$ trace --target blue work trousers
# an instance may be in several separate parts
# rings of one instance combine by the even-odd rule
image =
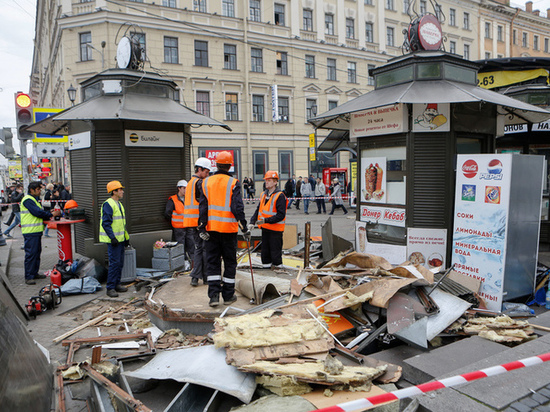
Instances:
[[[23,234],[24,239],[25,261],[24,259],[25,276],[25,280],[35,279],[35,276],[38,275],[40,265],[42,246],[41,248],[41,243],[42,232],[37,233]]]
[[[109,264],[107,280],[107,290],[111,289],[115,289],[116,286],[120,284],[121,277],[124,260],[125,249],[124,242],[120,242],[115,246],[108,243],[108,252]]]

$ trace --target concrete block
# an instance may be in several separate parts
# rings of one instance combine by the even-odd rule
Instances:
[[[184,266],[185,262],[185,254],[171,259],[152,258],[152,265],[154,269],[163,270],[167,270],[165,271],[176,269]]]
[[[435,412],[439,412],[443,411],[448,412],[462,412],[466,411],[485,412],[493,411],[494,410],[458,392],[452,388],[448,388],[426,393],[415,398],[419,401],[419,411]]]
[[[158,249],[154,248],[153,249],[153,257],[156,258],[171,259],[184,254],[185,251],[184,246],[185,245],[179,244],[173,247],[166,247]]]
[[[414,378],[410,375],[415,374],[417,370],[404,363],[405,360],[415,356],[426,352],[418,348],[406,345],[401,345],[378,352],[370,354],[368,356],[384,362],[389,362],[397,365],[402,366],[402,377],[400,381],[400,386],[403,379],[410,382],[412,381],[409,379],[416,380],[424,378],[422,376]]]

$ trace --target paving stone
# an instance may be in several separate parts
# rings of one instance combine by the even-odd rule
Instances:
[[[493,411],[493,409],[489,408],[467,396],[461,394],[452,388],[446,388],[414,397],[419,401],[419,411],[442,412],[440,411],[451,412],[462,412],[466,411],[485,412]]]
[[[534,409],[534,411],[539,412],[550,412],[550,405],[541,405]]]
[[[516,402],[512,404],[509,406],[519,412],[531,412],[532,410],[532,408],[523,404],[519,402]]]
[[[540,391],[530,396],[531,398],[540,404],[544,404],[550,402],[550,399],[544,395],[540,393]]]
[[[537,393],[539,393],[548,398],[550,398],[550,388],[549,390],[547,386],[546,388],[543,388],[537,391]]]
[[[511,406],[509,407],[508,407],[501,412],[517,412],[517,410],[511,407]]]
[[[519,400],[519,402],[531,408],[534,408],[540,405],[540,402],[537,401],[530,396],[528,397],[526,397]]]

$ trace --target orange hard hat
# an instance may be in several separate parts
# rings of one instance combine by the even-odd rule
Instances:
[[[219,164],[232,164],[233,162],[233,157],[231,153],[227,151],[223,151],[219,153],[216,158],[216,163]]]
[[[78,205],[76,201],[71,199],[72,200],[67,201],[64,207],[65,210],[73,209],[74,208],[78,208]]]
[[[110,193],[117,189],[124,188],[120,182],[115,180],[116,181],[112,181],[107,184],[107,192]]]
[[[279,180],[279,177],[278,172],[274,171],[268,171],[265,173],[264,180],[269,179],[274,179]]]

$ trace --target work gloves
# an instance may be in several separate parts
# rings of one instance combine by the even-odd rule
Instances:
[[[248,231],[251,231],[254,227],[256,225],[252,224],[248,224],[247,229],[248,227]]]
[[[211,238],[210,237],[209,233],[205,231],[201,231],[199,234],[199,236],[202,240],[207,241]]]
[[[113,246],[117,246],[119,243],[118,239],[114,238],[112,239],[111,240],[111,245]]]

